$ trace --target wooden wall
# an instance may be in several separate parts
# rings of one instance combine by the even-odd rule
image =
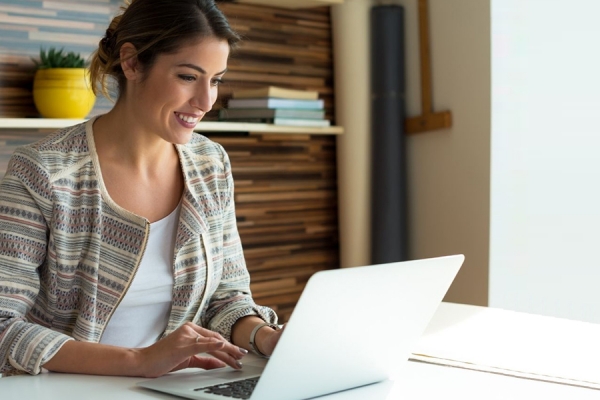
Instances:
[[[40,48],[56,47],[81,53],[87,59],[97,45],[113,15],[117,12],[120,2],[116,0],[93,0],[89,1],[59,0],[50,1],[30,0],[0,0],[0,117],[39,117],[34,105],[31,92],[35,70],[32,58],[38,59]],[[103,112],[111,106],[106,99],[99,99],[92,115]]]
[[[287,319],[307,280],[315,271],[338,267],[337,192],[335,162],[335,138],[328,136],[311,137],[307,135],[254,135],[246,137],[212,137],[223,144],[231,158],[236,187],[236,214],[238,218],[238,225],[252,282],[251,289],[257,302],[275,308],[283,319]]]
[[[317,270],[339,267],[335,136],[274,134],[266,135],[206,134],[214,140],[224,145],[231,158],[236,188],[236,200],[239,228],[252,281],[251,288],[258,303],[275,308],[283,320],[287,319],[308,277]],[[322,8],[305,11],[294,11],[260,6],[225,3],[220,6],[229,18],[233,27],[245,37],[242,46],[232,55],[215,109],[207,119],[214,119],[217,111],[237,88],[256,87],[268,84],[301,89],[317,90],[325,101],[328,118],[334,119],[333,98],[331,32],[328,8]],[[99,0],[82,2],[59,0],[50,2],[11,0],[0,2],[0,117],[22,117],[37,116],[31,98],[33,67],[31,58],[38,54],[39,46],[64,45],[66,49],[90,54],[120,2]],[[35,141],[48,132],[0,129],[0,177],[15,146]],[[91,114],[103,112],[110,104],[104,101]]]
[[[317,90],[325,101],[328,117],[333,119],[332,48],[329,9],[325,7],[307,10],[291,10],[260,6],[223,2],[220,7],[228,17],[231,24],[244,38],[240,48],[232,54],[220,98],[208,119],[215,119],[219,108],[226,103],[234,89],[256,87],[267,84],[293,88]],[[0,0],[0,117],[40,117],[34,106],[31,92],[35,70],[32,58],[38,59],[40,48],[56,47],[81,53],[86,60],[96,47],[110,21],[123,2],[119,0],[88,0],[84,2],[73,0],[42,1],[38,0]],[[111,103],[99,97],[97,105],[90,115],[95,115],[109,110]]]
[[[244,39],[239,49],[234,52],[229,63],[229,70],[226,75],[226,83],[220,92],[223,105],[233,89],[248,88],[270,85],[301,89],[315,90],[319,92],[319,97],[324,99],[328,118],[334,118],[333,105],[333,76],[331,31],[329,7],[304,10],[291,10],[260,6],[230,3],[224,3],[220,7],[228,17],[233,28],[242,35]]]
[[[251,288],[257,301],[275,308],[283,320],[287,319],[309,276],[317,270],[339,267],[335,138],[330,136],[288,135],[255,135],[242,138],[211,137],[225,146],[231,157],[236,183],[236,199],[239,227],[252,280]],[[222,87],[220,97],[221,104],[225,104],[232,91],[239,88],[273,85],[301,89],[316,90],[325,101],[328,118],[334,119],[333,101],[332,52],[329,8],[323,8],[300,11],[258,6],[227,3],[221,6],[233,26],[245,38],[241,46],[232,56],[226,76],[227,84]]]

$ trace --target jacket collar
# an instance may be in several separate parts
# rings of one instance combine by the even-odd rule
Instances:
[[[208,220],[205,209],[200,203],[199,194],[197,189],[195,189],[195,180],[200,179],[200,172],[197,165],[193,161],[196,156],[186,145],[176,145],[184,178],[184,189],[180,219],[180,228],[185,236],[193,237],[208,232]]]

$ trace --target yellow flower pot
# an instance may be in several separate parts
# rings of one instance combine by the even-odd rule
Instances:
[[[96,99],[92,91],[89,81],[89,74],[86,68],[50,68],[50,69],[38,69],[34,77],[33,94],[34,102],[41,115],[46,118],[69,118],[80,119],[85,118],[92,109]]]

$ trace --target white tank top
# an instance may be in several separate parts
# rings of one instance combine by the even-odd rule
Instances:
[[[165,330],[167,325],[171,307],[172,293],[174,281],[172,268],[174,252],[174,245],[180,209],[180,204],[169,216],[150,224],[150,232],[145,251],[137,272],[126,294],[112,316],[103,333],[100,343],[130,348],[146,347],[156,342]]]

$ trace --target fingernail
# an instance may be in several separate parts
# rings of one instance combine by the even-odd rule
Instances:
[[[244,354],[248,354],[248,350],[247,350],[243,348],[239,348],[240,352]]]
[[[237,364],[238,368],[242,368],[242,363],[240,361],[236,361],[236,366]]]

